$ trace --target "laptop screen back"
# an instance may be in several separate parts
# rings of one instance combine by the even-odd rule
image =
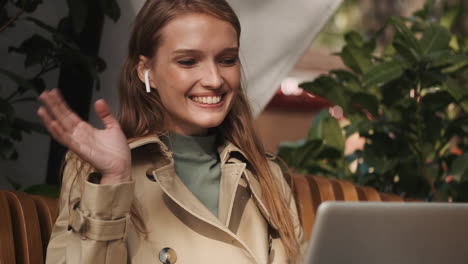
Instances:
[[[468,204],[436,203],[410,203],[346,202],[325,202],[320,205],[310,242],[306,253],[305,264],[337,264],[341,263],[378,264],[439,264],[443,263],[458,264],[468,264]]]

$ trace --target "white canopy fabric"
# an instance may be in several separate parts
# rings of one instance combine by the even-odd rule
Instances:
[[[241,52],[247,85],[246,89],[255,115],[259,114],[274,95],[280,84],[311,44],[313,40],[339,6],[342,0],[293,0],[289,1],[283,0],[227,0],[231,5],[238,15],[242,25],[241,44]]]
[[[258,115],[274,95],[282,80],[287,75],[309,46],[314,38],[337,8],[342,0],[227,0],[231,5],[238,15],[242,25],[241,46],[241,58],[244,68],[247,93],[250,99],[255,115]],[[117,87],[117,78],[125,56],[129,34],[134,17],[143,4],[145,0],[119,0],[122,16],[116,24],[109,20],[105,23],[101,42],[100,55],[107,61],[107,69],[101,76],[101,90],[95,92],[93,99],[104,98],[109,102],[113,109],[117,109],[118,104]],[[96,125],[100,125],[92,110],[90,122]]]

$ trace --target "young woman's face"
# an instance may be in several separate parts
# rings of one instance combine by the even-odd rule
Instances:
[[[162,42],[156,52],[150,72],[151,86],[158,91],[162,102],[170,116],[170,130],[177,133],[187,135],[205,135],[209,129],[220,125],[227,115],[240,84],[240,65],[238,57],[238,48],[237,33],[230,23],[205,14],[190,13],[176,18],[167,24],[162,30]]]

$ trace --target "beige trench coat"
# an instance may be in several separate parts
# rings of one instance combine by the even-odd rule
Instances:
[[[110,264],[127,263],[262,263],[288,263],[280,238],[270,231],[274,229],[264,202],[258,180],[249,170],[243,153],[230,142],[219,148],[222,173],[220,187],[218,217],[216,217],[191,193],[176,175],[171,154],[163,143],[156,137],[147,137],[131,143],[132,155],[132,182],[110,185],[102,185],[85,180],[82,195],[77,184],[72,185],[75,167],[65,166],[60,203],[60,213],[53,229],[47,252],[47,263],[106,263]],[[296,236],[301,242],[303,237],[294,199],[278,165],[272,161],[268,162],[288,203],[294,220]],[[138,200],[139,210],[149,232],[146,238],[138,232],[130,219],[129,212],[133,199]]]

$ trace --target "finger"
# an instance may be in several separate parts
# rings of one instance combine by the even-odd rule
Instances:
[[[60,125],[54,120],[51,117],[44,107],[40,107],[37,112],[38,116],[39,116],[49,132],[53,138],[62,144],[66,145],[65,134],[66,133]]]
[[[60,122],[66,130],[67,129],[73,129],[81,120],[68,106],[65,101],[62,97],[58,89],[53,89],[49,94],[53,104],[57,107],[54,108],[53,114],[56,116],[56,120]]]
[[[42,94],[41,94],[40,98],[44,103],[48,110],[51,114],[51,118],[55,120],[60,123],[63,128],[68,130],[72,130],[81,120],[67,105],[59,93],[58,89],[54,89],[50,91]]]
[[[112,115],[111,110],[109,106],[105,100],[101,99],[99,99],[94,105],[96,113],[101,120],[105,126],[105,128],[112,128],[118,126],[119,126],[119,124],[115,117]]]

